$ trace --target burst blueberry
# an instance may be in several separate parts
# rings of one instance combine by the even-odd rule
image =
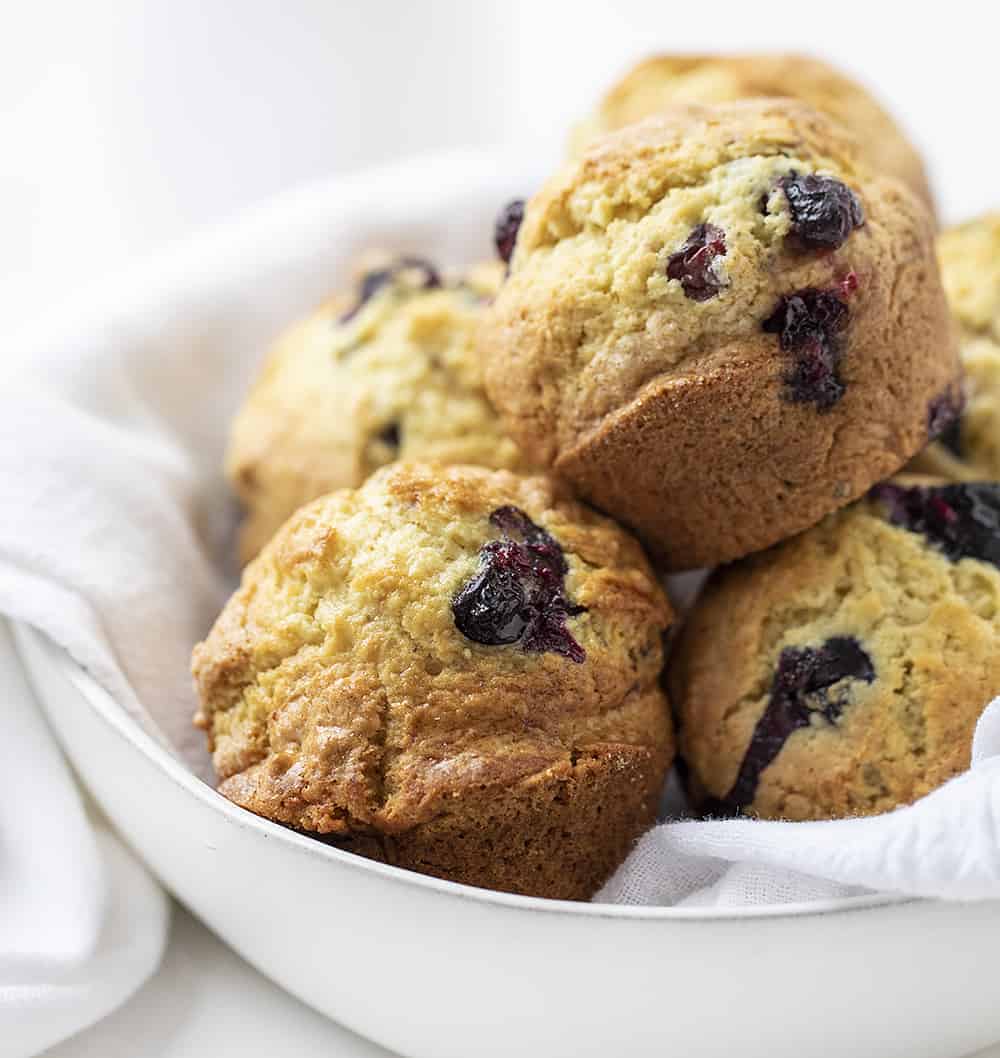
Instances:
[[[793,171],[778,182],[787,199],[791,216],[790,236],[803,249],[837,249],[844,243],[853,231],[864,223],[864,213],[860,202],[854,192],[842,182],[831,177],[800,173]]]
[[[714,225],[703,223],[694,228],[680,248],[669,257],[666,269],[667,278],[680,281],[684,293],[689,299],[700,302],[708,300],[716,296],[725,285],[717,274],[716,260],[727,253],[725,233]]]
[[[532,521],[525,512],[515,506],[505,506],[492,511],[489,522],[502,533],[502,539],[488,541],[481,549],[479,571],[453,597],[452,610],[455,626],[467,639],[490,646],[519,644],[523,651],[535,653],[553,652],[581,664],[585,659],[585,652],[566,627],[566,618],[581,615],[587,608],[569,602],[565,594],[564,579],[568,569],[562,549],[551,535]]]
[[[787,400],[814,403],[819,411],[827,411],[840,400],[846,388],[839,372],[841,353],[840,336],[847,326],[849,314],[846,302],[837,292],[827,290],[805,289],[782,298],[771,315],[762,325],[765,332],[778,334],[780,349],[793,356],[793,366],[784,376]]]
[[[433,264],[423,258],[412,256],[402,256],[386,267],[368,272],[361,278],[357,300],[353,306],[339,318],[341,324],[350,322],[367,302],[385,287],[395,282],[403,273],[412,272],[416,274],[418,289],[434,289],[442,286],[441,276]]]
[[[387,446],[394,449],[399,449],[401,442],[401,429],[398,422],[390,422],[381,429],[376,435],[376,439]]]
[[[923,536],[952,562],[971,557],[1000,567],[1000,483],[977,483],[906,487],[892,482],[876,486],[870,494],[882,507],[891,524]]]
[[[498,256],[508,266],[513,255],[519,230],[523,220],[525,203],[520,199],[515,199],[505,205],[496,219],[494,233],[494,241]]]
[[[964,439],[963,439],[961,418],[956,418],[936,435],[936,440],[942,445],[954,456],[959,459],[965,459],[966,455]]]
[[[928,436],[930,440],[938,440],[960,458],[962,457],[960,419],[964,406],[964,397],[959,386],[951,386],[929,402],[928,409]]]
[[[767,707],[757,723],[733,787],[725,797],[706,804],[706,810],[713,815],[736,815],[753,802],[762,772],[771,764],[793,733],[816,722],[835,724],[850,701],[856,682],[871,684],[877,676],[872,660],[855,637],[835,635],[817,647],[786,648],[781,652],[772,683]]]

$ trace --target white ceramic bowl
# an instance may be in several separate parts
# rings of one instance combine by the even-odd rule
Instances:
[[[411,1058],[563,1058],[656,1058],[675,1053],[801,1058],[805,1055],[870,1055],[879,1058],[950,1058],[1000,1039],[1000,1009],[993,969],[1000,938],[1000,910],[996,903],[950,904],[865,897],[815,904],[724,911],[594,905],[512,896],[431,879],[333,849],[240,810],[200,781],[138,726],[110,696],[60,649],[32,628],[14,626],[18,650],[62,747],[105,813],[172,893],[259,970],[307,1003],[358,1033]]]
[[[258,818],[225,801],[155,741],[63,651],[26,626],[14,629],[19,649],[63,749],[106,814],[170,890],[247,960],[304,1001],[359,1033],[412,1058],[474,1058],[710,1055],[871,1055],[880,1058],[941,1058],[969,1052],[1000,1038],[1000,1003],[992,969],[1000,943],[1000,903],[951,904],[866,898],[816,904],[725,911],[589,905],[515,897],[438,881],[349,855]],[[345,243],[378,240],[421,246],[432,232],[443,259],[466,260],[486,249],[454,232],[455,218],[475,209],[480,243],[489,205],[531,187],[532,177],[510,172],[510,151],[488,157],[457,156],[415,162],[294,195],[173,253],[159,268],[135,276],[125,331],[137,341],[175,324],[185,305],[220,304],[219,314],[240,312],[283,282],[286,300],[273,306],[274,321],[324,294],[332,270],[355,247],[329,244],[330,217],[364,213],[365,201],[379,201],[378,222]],[[115,312],[95,308],[89,325],[100,328]]]

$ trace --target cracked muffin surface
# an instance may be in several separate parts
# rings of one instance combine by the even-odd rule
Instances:
[[[478,465],[518,470],[520,459],[516,445],[505,435],[485,395],[473,337],[486,302],[492,297],[503,274],[500,265],[482,265],[453,282],[422,258],[372,256],[360,270],[355,290],[334,297],[279,338],[233,424],[226,460],[227,474],[247,511],[241,539],[242,560],[249,560],[298,506],[334,489],[359,485],[372,471],[399,458]]]
[[[359,489],[338,491],[301,508],[245,570],[242,584],[194,655],[193,668],[221,793],[250,810],[362,854],[453,880],[529,894],[576,898],[588,897],[623,859],[636,836],[654,820],[657,797],[674,752],[669,713],[659,682],[663,634],[671,619],[670,607],[637,542],[612,522],[566,497],[550,479],[475,468],[396,464],[379,471]]]
[[[556,176],[527,204],[506,282],[485,315],[480,335],[488,393],[526,457],[565,476],[584,497],[634,527],[673,570],[715,564],[766,546],[810,525],[892,473],[928,441],[930,406],[952,392],[959,374],[956,347],[934,259],[932,222],[925,208],[902,184],[866,169],[849,134],[801,103],[780,100],[682,106],[602,138]]]
[[[938,239],[938,253],[945,292],[960,334],[961,356],[965,374],[965,404],[960,416],[945,426],[940,440],[919,456],[915,468],[922,471],[941,474],[957,480],[1000,479],[1000,213],[991,213],[946,230]]]
[[[1000,690],[1000,484],[952,484],[916,479],[901,479],[872,489],[870,496],[789,541],[716,572],[685,625],[672,658],[670,687],[680,726],[681,751],[689,768],[693,798],[711,813],[800,820],[875,814],[914,801],[969,766],[973,730],[983,709]]]
[[[933,201],[922,159],[890,115],[865,88],[822,61],[797,54],[703,55],[668,55],[655,55],[637,64],[609,89],[591,116],[576,127],[570,144],[573,155],[581,155],[596,137],[644,119],[678,103],[725,103],[756,97],[790,97],[812,106],[852,131],[872,169],[895,177],[907,184],[933,213]]]

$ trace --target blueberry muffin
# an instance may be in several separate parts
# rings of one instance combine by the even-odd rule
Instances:
[[[754,97],[794,97],[839,122],[853,133],[873,170],[902,180],[933,212],[933,200],[921,158],[883,107],[861,86],[820,60],[793,54],[752,54],[733,56],[707,55],[658,55],[639,63],[608,91],[593,114],[576,128],[571,144],[572,153],[580,156],[595,137],[659,113],[677,103],[726,103]]]
[[[965,388],[966,406],[959,420],[957,407],[941,423],[941,440],[920,456],[917,469],[946,476],[957,480],[1000,479],[1000,213],[987,215],[944,232],[937,243],[944,287],[961,336],[961,354],[966,376]]]
[[[300,509],[245,569],[242,584],[192,659],[202,707],[196,721],[207,732],[221,792],[240,806],[358,853],[424,873],[499,890],[571,899],[588,898],[623,859],[637,835],[653,821],[657,797],[674,752],[669,711],[660,683],[663,634],[672,617],[668,604],[637,542],[607,519],[568,499],[550,479],[475,468],[396,463],[375,473],[359,490],[339,490]]]
[[[499,266],[480,267],[458,282],[448,282],[433,265],[421,259],[404,257],[391,260],[370,260],[353,293],[335,297],[279,338],[233,427],[227,458],[227,473],[248,512],[240,545],[244,561],[253,556],[290,514],[302,504],[336,488],[357,486],[376,468],[400,458],[474,464],[513,469],[519,466],[518,448],[504,434],[484,394],[473,337],[485,305],[503,274]]]
[[[972,736],[978,717],[1000,688],[1000,484],[941,483],[902,479],[876,487],[867,498],[781,545],[716,572],[690,616],[672,657],[670,687],[678,710],[681,744],[696,801],[711,813],[800,820],[876,814],[913,801],[969,767]]]
[[[794,101],[748,101],[718,106],[689,105],[610,134],[550,181],[525,209],[506,281],[484,318],[481,335],[488,393],[526,457],[565,476],[583,497],[634,527],[673,570],[712,565],[758,550],[809,526],[897,470],[927,442],[935,408],[957,399],[958,352],[934,259],[932,224],[926,208],[900,182],[873,174],[858,163],[852,138],[822,115]]]

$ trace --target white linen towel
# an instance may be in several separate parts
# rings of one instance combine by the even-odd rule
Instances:
[[[160,887],[106,829],[88,819],[68,770],[53,742],[22,675],[6,622],[0,622],[0,671],[3,675],[4,699],[0,715],[0,1057],[27,1058],[100,1019],[131,995],[151,974],[160,960],[166,937],[169,905]]]

